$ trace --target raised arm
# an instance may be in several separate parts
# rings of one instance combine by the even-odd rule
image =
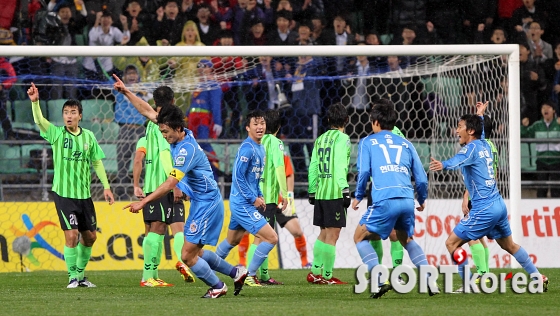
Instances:
[[[125,96],[134,106],[140,113],[152,122],[157,123],[157,113],[148,103],[137,96],[135,94],[125,87],[124,83],[114,73],[113,75],[114,80],[115,78],[114,89]]]
[[[32,110],[34,121],[40,128],[41,132],[46,133],[51,123],[47,119],[43,117],[39,102],[39,94],[38,90],[34,84],[35,83],[31,83],[31,87],[27,91],[29,97],[32,103]]]

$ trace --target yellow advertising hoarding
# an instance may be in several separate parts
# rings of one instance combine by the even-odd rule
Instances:
[[[51,270],[66,271],[66,267],[63,257],[64,237],[53,202],[5,202],[0,204],[0,272],[12,272],[24,270]],[[143,265],[142,244],[144,233],[144,226],[142,214],[133,214],[121,209],[129,202],[119,202],[109,206],[107,202],[95,202],[98,227],[97,241],[93,247],[91,260],[86,269],[91,270],[127,270],[142,269]],[[173,250],[173,236],[165,235],[164,246],[161,262],[160,269],[174,269],[177,258]],[[225,239],[230,217],[229,201],[225,201],[225,217],[219,241]],[[273,249],[269,256],[269,269],[275,269],[279,268],[277,249]],[[28,253],[21,256],[13,250],[18,248],[18,245],[31,243],[31,249]],[[226,259],[233,265],[238,264],[238,252],[236,247]],[[215,247],[204,247],[214,252]]]

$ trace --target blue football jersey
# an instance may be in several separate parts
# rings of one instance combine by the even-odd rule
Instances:
[[[218,185],[214,179],[210,164],[206,155],[194,138],[192,131],[185,129],[185,138],[181,141],[171,145],[171,152],[173,160],[173,169],[169,175],[179,180],[178,187],[193,200],[198,201],[206,201],[213,200],[219,193]]]
[[[265,163],[265,152],[264,147],[260,144],[258,144],[249,137],[240,146],[233,166],[232,183],[230,198],[230,203],[247,204],[253,204],[258,197],[263,195],[259,184]]]
[[[454,157],[442,162],[444,169],[453,170],[461,168],[465,185],[469,193],[473,207],[479,209],[491,204],[497,199],[502,198],[497,188],[495,179],[493,161],[492,151],[489,144],[485,141],[480,139],[472,141],[464,146]]]
[[[371,196],[374,203],[382,200],[394,198],[410,198],[414,199],[414,190],[411,180],[411,176],[414,176],[417,194],[417,199],[420,204],[423,204],[427,197],[427,176],[424,170],[420,159],[414,147],[409,141],[404,138],[394,134],[390,131],[384,130],[368,136],[360,141],[359,145],[357,162],[358,174],[358,180],[355,195],[358,200],[362,200],[366,190],[367,183],[371,176],[372,184]]]

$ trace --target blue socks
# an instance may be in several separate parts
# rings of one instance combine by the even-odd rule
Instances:
[[[236,271],[236,269],[230,264],[223,259],[221,258],[213,252],[208,250],[204,250],[201,258],[205,261],[206,261],[208,265],[211,269],[219,272],[226,275],[230,275],[230,274],[232,270]]]
[[[404,248],[407,250],[409,257],[414,265],[418,268],[422,265],[428,265],[428,263],[424,252],[418,244],[413,240],[410,240]]]
[[[223,259],[225,259],[230,252],[233,248],[233,246],[228,243],[227,239],[224,239],[218,246],[215,252],[215,254],[219,257]]]
[[[274,245],[263,241],[258,245],[253,257],[249,265],[249,269],[248,269],[250,277],[251,276],[255,276],[258,269],[267,257],[269,253],[274,247]],[[220,246],[225,242],[227,241],[224,241]]]
[[[359,254],[362,259],[362,262],[368,266],[368,271],[370,272],[373,268],[379,264],[378,257],[377,253],[368,241],[363,240],[357,244],[356,245]]]
[[[539,273],[538,269],[536,268],[531,259],[526,251],[523,247],[520,247],[518,251],[514,254],[513,255],[514,257],[525,270],[528,274],[535,273]]]
[[[221,281],[219,279],[211,269],[207,262],[203,259],[199,257],[196,264],[190,267],[193,273],[201,280],[206,284],[214,288],[220,288]]]

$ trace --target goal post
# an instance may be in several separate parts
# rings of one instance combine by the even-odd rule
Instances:
[[[165,47],[149,46],[73,46],[69,47],[59,46],[3,46],[0,55],[8,57],[13,56],[40,57],[72,56],[77,57],[133,57],[137,56],[156,57],[222,57],[239,56],[248,57],[271,56],[287,57],[308,56],[336,57],[351,56],[427,56],[431,57],[444,56],[459,56],[464,62],[459,67],[470,67],[468,56],[507,56],[507,83],[509,87],[507,95],[507,118],[507,153],[501,156],[507,159],[508,182],[506,194],[509,204],[510,223],[514,240],[519,240],[522,235],[520,212],[521,196],[520,97],[519,45],[507,44],[509,45],[464,45],[372,46],[368,45],[346,46],[222,46]],[[427,60],[424,64],[407,69],[406,76],[419,76],[432,75],[437,76],[438,72],[447,71],[440,62]],[[337,253],[337,266],[351,267],[355,262],[355,253],[350,251],[346,253]],[[298,212],[312,212],[304,200],[299,200],[298,205]],[[459,117],[450,117],[450,125],[454,128]],[[339,258],[348,258],[353,257],[347,264],[339,264]],[[281,235],[282,248],[286,244],[292,244],[293,241],[283,240]],[[384,79],[385,74],[377,74],[372,77]],[[427,204],[427,212],[430,212],[430,198]],[[460,75],[466,78],[470,75],[466,72]],[[235,70],[227,76],[238,75]],[[446,159],[452,157],[453,153],[445,157],[437,157]],[[446,211],[458,213],[460,209]],[[342,76],[332,80],[343,80]],[[437,90],[443,94],[447,91]],[[188,85],[184,89],[192,89]],[[349,226],[348,232],[354,228]],[[310,244],[307,249],[313,249]]]

